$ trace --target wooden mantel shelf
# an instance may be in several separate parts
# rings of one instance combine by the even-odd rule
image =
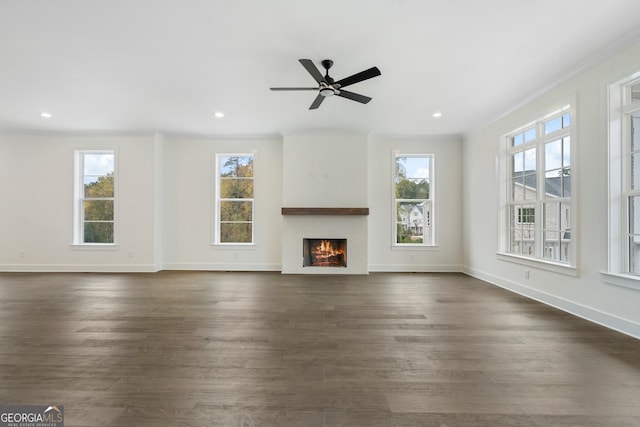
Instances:
[[[369,215],[369,208],[340,208],[296,207],[282,207],[282,215]]]

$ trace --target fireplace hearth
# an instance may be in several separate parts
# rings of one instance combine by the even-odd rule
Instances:
[[[303,267],[347,267],[347,239],[323,238],[303,238]]]

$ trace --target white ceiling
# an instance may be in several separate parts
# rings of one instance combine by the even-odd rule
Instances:
[[[390,134],[463,134],[491,120],[611,50],[640,39],[640,0],[325,0],[318,2],[295,0],[0,0],[0,131],[52,131],[161,132],[210,135],[233,134],[246,135],[284,133],[310,129],[331,128]],[[306,57],[317,62],[328,57],[336,62],[330,73],[336,80],[377,65],[383,75],[351,86],[349,90],[374,98],[367,106],[339,97],[327,98],[318,110],[308,111],[315,92],[271,92],[270,86],[314,86],[314,82],[297,59]],[[215,110],[227,114],[222,120],[213,117]],[[45,110],[54,116],[45,120],[38,115]],[[435,110],[444,113],[440,120],[430,117]]]

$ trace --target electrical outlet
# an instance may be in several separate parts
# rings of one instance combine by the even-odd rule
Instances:
[[[19,256],[22,258],[24,258],[26,255],[26,251],[24,250],[20,250],[19,252]]]
[[[524,279],[529,279],[530,275],[530,271],[527,269],[528,270],[524,270]]]

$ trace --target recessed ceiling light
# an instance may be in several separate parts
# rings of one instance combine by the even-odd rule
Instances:
[[[433,119],[434,118],[438,118],[442,117],[442,113],[440,112],[436,112],[432,114]]]
[[[217,118],[222,118],[226,115],[222,112],[218,111],[214,113],[214,116]]]
[[[52,114],[48,112],[41,112],[40,115],[42,118],[51,118],[52,116]]]

